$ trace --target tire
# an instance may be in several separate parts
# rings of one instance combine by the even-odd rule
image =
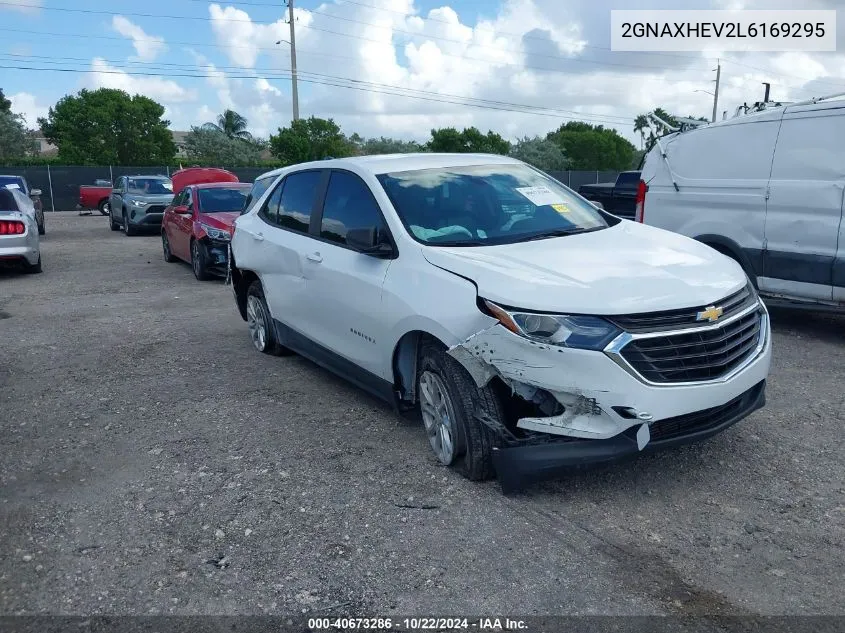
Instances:
[[[115,222],[113,214],[111,212],[111,208],[109,211],[109,217],[110,227],[112,231],[118,231],[122,228],[121,227],[119,223]]]
[[[280,356],[293,354],[291,350],[279,344],[270,312],[265,299],[260,281],[255,280],[249,287],[247,293],[247,322],[254,347],[262,353]]]
[[[190,244],[191,256],[191,266],[195,276],[198,281],[205,281],[211,278],[208,272],[207,255],[204,247],[198,240],[192,239]]]
[[[45,220],[43,218],[42,221],[38,226],[38,234],[42,236],[46,234]]]
[[[164,260],[165,262],[172,263],[177,261],[177,259],[172,253],[170,249],[169,240],[165,231],[162,231],[162,244]]]
[[[101,214],[105,216],[110,216],[110,203],[108,199],[105,199],[100,201],[98,205],[98,209]]]
[[[502,404],[490,386],[478,388],[466,370],[453,358],[447,354],[445,349],[439,342],[429,339],[423,341],[417,379],[417,388],[424,425],[433,451],[440,462],[453,467],[468,479],[475,481],[487,480],[495,476],[492,458],[496,439],[493,431],[476,417],[477,413],[486,415],[503,425],[505,417]],[[435,446],[436,437],[441,433],[440,427],[448,426],[442,422],[431,428],[426,418],[426,408],[431,408],[422,389],[430,390],[431,384],[439,384],[443,392],[452,438],[453,449],[451,458],[444,459]]]
[[[133,227],[129,221],[125,209],[123,212],[123,230],[126,236],[129,237],[137,235],[137,228]]]
[[[39,252],[39,257],[37,262],[33,265],[24,262],[24,271],[28,274],[37,274],[42,272],[42,258]]]

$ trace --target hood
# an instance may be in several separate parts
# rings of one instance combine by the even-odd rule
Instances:
[[[126,200],[140,200],[152,205],[169,205],[172,201],[175,195],[171,193],[165,194],[161,194],[145,195],[137,193],[128,193],[124,195]]]
[[[707,246],[683,236],[630,221],[623,221],[615,226],[600,231],[515,244],[484,247],[423,247],[423,255],[431,264],[475,281],[480,296],[507,306],[540,311],[600,315],[629,314],[701,306],[717,301],[742,288],[747,282],[746,275],[737,263]]]
[[[216,228],[232,231],[234,226],[235,219],[239,217],[240,213],[238,212],[218,212],[214,213],[203,213],[199,215],[199,222],[207,225]]]

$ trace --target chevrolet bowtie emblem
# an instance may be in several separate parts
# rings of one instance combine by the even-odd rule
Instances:
[[[722,307],[711,306],[706,308],[702,311],[697,313],[696,318],[699,321],[705,321],[714,322],[718,320],[724,312]]]

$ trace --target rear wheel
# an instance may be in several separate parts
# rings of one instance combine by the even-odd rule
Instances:
[[[288,355],[292,353],[289,349],[279,344],[270,312],[265,299],[260,281],[255,280],[248,288],[246,306],[247,324],[254,347],[260,352],[275,355]]]
[[[479,389],[466,370],[453,358],[447,354],[444,346],[433,340],[427,340],[422,346],[418,377],[418,390],[421,412],[426,433],[435,456],[441,463],[455,468],[470,480],[483,480],[492,478],[495,474],[492,459],[492,454],[496,439],[493,431],[476,416],[485,416],[502,425],[505,418],[501,402],[489,385]]]
[[[40,223],[38,223],[38,231],[39,235],[45,235],[46,233],[46,225],[45,227],[46,222],[45,217],[42,210],[40,221]]]
[[[162,242],[163,254],[165,262],[172,263],[178,259],[173,255],[171,251],[168,237],[165,231],[162,231]]]
[[[98,208],[99,212],[103,215],[110,215],[110,204],[108,199],[104,199],[98,204]]]

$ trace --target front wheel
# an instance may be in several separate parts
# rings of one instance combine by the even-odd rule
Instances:
[[[202,281],[207,281],[210,277],[208,271],[207,255],[204,247],[199,241],[195,239],[191,241],[191,261],[192,269],[197,280]]]
[[[42,218],[41,223],[38,224],[38,234],[42,236],[46,234],[45,220],[42,215]]]
[[[492,478],[495,474],[492,459],[493,448],[496,442],[494,431],[479,419],[478,415],[488,417],[501,426],[505,419],[501,402],[489,385],[479,388],[465,369],[435,341],[427,341],[422,345],[418,376],[418,390],[421,412],[426,433],[435,456],[442,464],[454,467],[469,480],[484,480]]]
[[[292,353],[289,349],[279,344],[275,328],[265,299],[260,281],[254,281],[248,289],[246,306],[247,324],[254,347],[261,353],[276,355],[288,355]]]
[[[133,236],[137,234],[137,229],[130,224],[128,217],[124,209],[123,216],[123,229],[126,236],[129,237]]]
[[[172,263],[178,260],[172,253],[170,246],[168,236],[164,230],[162,233],[162,244],[164,261],[168,263]]]
[[[98,209],[101,214],[105,216],[110,216],[110,203],[107,199],[100,201],[98,205]]]

